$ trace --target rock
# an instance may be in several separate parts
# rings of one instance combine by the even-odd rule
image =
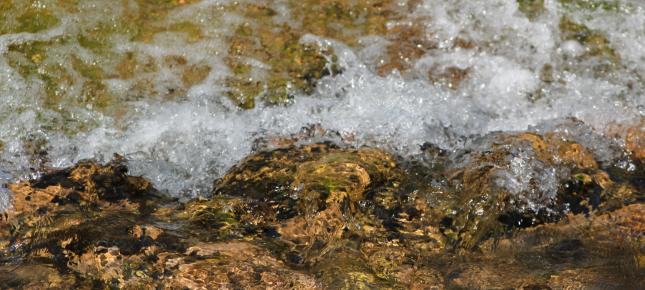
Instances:
[[[518,9],[523,13],[530,19],[534,19],[543,13],[545,9],[544,4],[544,0],[517,0],[518,4]]]
[[[281,261],[277,260],[266,250],[245,242],[228,242],[224,243],[203,243],[194,245],[187,249],[185,255],[174,258],[173,263],[166,263],[166,267],[171,275],[165,279],[164,283],[166,288],[212,289],[217,288],[265,289],[269,288],[278,289],[318,289],[322,287],[313,277],[288,269]]]
[[[560,20],[559,26],[561,33],[561,37],[563,41],[572,40],[576,41],[585,47],[585,51],[581,58],[596,58],[599,62],[608,66],[613,67],[620,63],[620,57],[607,37],[600,32],[589,28],[583,24],[575,22],[575,21],[567,16],[563,16]],[[604,68],[599,65],[598,64],[599,69]]]
[[[643,216],[645,208],[644,204],[632,204],[612,212],[603,213],[590,218],[582,214],[575,215],[571,214],[556,223],[545,224],[532,228],[518,230],[514,236],[485,242],[480,248],[484,256],[470,262],[469,270],[450,270],[460,273],[447,284],[459,287],[474,286],[488,288],[498,287],[502,280],[507,287],[516,288],[540,285],[541,289],[554,289],[575,288],[584,289],[602,286],[609,288],[636,288],[643,283],[643,267],[637,263],[645,251],[643,240],[645,233]]]
[[[0,227],[0,277],[8,277],[0,282],[2,288],[24,287],[67,288],[80,286],[134,289],[150,289],[182,287],[198,288],[225,287],[261,288],[265,287],[311,289],[320,287],[313,278],[290,269],[264,249],[250,243],[233,241],[218,243],[199,242],[212,237],[207,231],[199,231],[182,221],[187,220],[199,224],[214,220],[201,208],[209,208],[201,200],[194,201],[185,206],[178,206],[175,201],[159,195],[145,179],[126,175],[127,169],[122,160],[117,159],[105,165],[84,161],[73,167],[46,174],[37,180],[11,185],[14,196],[13,207],[4,214]],[[224,230],[221,224],[208,229]],[[28,271],[39,271],[40,275],[30,275]],[[209,205],[212,209],[217,200],[211,200]],[[192,212],[194,216],[185,216],[185,212]],[[16,266],[20,269],[14,276]]]
[[[370,149],[348,150],[328,144],[313,144],[300,147],[292,147],[259,153],[244,160],[215,184],[214,196],[239,196],[250,201],[256,213],[262,215],[262,227],[274,230],[293,256],[297,255],[297,263],[312,262],[334,248],[337,241],[350,232],[360,232],[364,223],[357,220],[369,213],[360,204],[374,198],[380,192],[386,191],[391,181],[395,177],[396,165],[392,156],[380,150]]]
[[[505,232],[514,227],[525,227],[558,220],[568,212],[580,213],[617,208],[626,203],[634,202],[637,191],[628,184],[613,182],[607,173],[601,170],[590,151],[576,142],[569,141],[558,133],[548,133],[541,135],[531,133],[509,134],[498,133],[485,136],[473,142],[471,151],[458,152],[447,158],[448,162],[445,173],[453,188],[453,214],[446,215],[441,223],[443,233],[459,247],[472,248],[485,239]]]
[[[637,125],[627,129],[627,134],[625,138],[625,146],[628,151],[631,152],[632,156],[634,159],[645,163],[645,121],[644,121]]]
[[[386,53],[382,64],[378,66],[377,71],[380,75],[384,76],[396,70],[401,73],[405,73],[413,67],[414,62],[422,57],[430,50],[438,48],[438,44],[432,40],[431,34],[423,24],[424,18],[419,16],[416,20],[397,24],[388,29],[386,36],[390,43],[386,48]]]
[[[47,174],[34,181],[10,185],[9,189],[14,193],[12,207],[4,213],[4,218],[0,224],[3,233],[10,232],[12,246],[4,248],[16,254],[20,252],[33,252],[39,249],[51,251],[54,244],[66,239],[77,240],[76,233],[69,230],[83,231],[90,236],[108,236],[113,233],[104,230],[121,226],[120,222],[128,223],[130,219],[150,209],[155,200],[151,198],[143,199],[147,195],[154,196],[155,192],[147,181],[141,178],[126,175],[127,169],[118,159],[104,167],[92,162],[80,162],[76,167]],[[55,247],[65,247],[60,244]]]
[[[51,267],[62,273],[74,272],[90,281],[100,281],[107,284],[122,285],[133,282],[126,266],[134,263],[145,264],[144,256],[132,255],[141,251],[149,246],[149,241],[159,237],[161,230],[153,226],[137,225],[142,218],[159,206],[163,199],[145,179],[126,175],[127,168],[122,160],[118,158],[104,166],[90,161],[83,161],[71,168],[45,174],[37,180],[10,185],[9,189],[14,193],[12,207],[6,211],[0,224],[1,242],[0,255],[3,261],[10,263],[21,263],[21,261],[40,261],[35,264],[25,264],[27,268]],[[61,275],[62,281],[77,280],[68,274]],[[128,230],[134,228],[134,235]],[[148,281],[141,281],[142,285]]]
[[[214,288],[287,289],[389,289],[500,288],[548,289],[566,287],[592,288],[601,285],[632,288],[642,283],[645,256],[643,206],[637,184],[604,169],[589,149],[559,133],[494,133],[474,140],[461,151],[447,152],[426,143],[421,158],[403,159],[376,148],[346,148],[329,143],[299,145],[295,142],[283,142],[289,147],[260,151],[244,159],[215,183],[213,196],[180,203],[157,192],[146,179],[127,175],[126,162],[119,157],[105,165],[85,160],[73,167],[50,172],[35,180],[8,185],[15,198],[0,222],[0,289],[41,288],[208,289]]]

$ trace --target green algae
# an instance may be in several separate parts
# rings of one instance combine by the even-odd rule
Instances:
[[[517,0],[517,2],[519,6],[519,10],[526,15],[529,19],[533,19],[540,15],[545,9],[544,4],[544,0]]]
[[[259,152],[250,156],[217,181],[213,196],[181,203],[160,194],[143,178],[128,175],[122,156],[105,165],[83,160],[73,167],[50,172],[35,180],[8,185],[16,197],[0,222],[0,287],[23,287],[37,285],[67,288],[82,285],[105,288],[201,286],[208,285],[235,285],[243,288],[273,286],[280,288],[315,289],[431,289],[444,286],[451,288],[554,287],[609,285],[626,288],[639,284],[639,262],[642,257],[643,204],[635,201],[596,211],[567,216],[560,222],[500,231],[484,220],[500,218],[494,204],[508,201],[505,197],[492,201],[491,196],[499,189],[489,182],[489,172],[480,160],[472,160],[462,175],[452,176],[463,184],[452,191],[439,192],[421,184],[436,181],[448,167],[427,167],[397,162],[395,157],[378,149],[343,149],[328,142]],[[590,206],[600,188],[623,187],[602,171],[585,167],[579,157],[585,150],[566,150],[575,146],[559,139],[531,134],[493,136],[508,143],[523,139],[523,146],[558,150],[564,166],[574,168],[569,185],[561,192],[575,211],[578,206]],[[456,249],[441,240],[451,238],[446,231],[439,231],[445,212],[457,209],[474,211],[470,217],[477,226],[457,233],[457,240],[469,231],[477,240]],[[17,265],[31,269],[47,264],[57,270],[42,277],[15,271]],[[46,145],[39,136],[33,136],[30,149],[37,156]],[[509,148],[493,142],[493,151]],[[451,200],[448,207],[438,200],[440,196]],[[378,202],[379,197],[390,199],[390,206]],[[401,183],[402,187],[390,188],[393,183]],[[481,207],[492,210],[475,213]],[[472,203],[476,194],[481,202]]]
[[[173,0],[135,0],[136,8],[132,9],[128,5],[125,12],[122,16],[121,23],[122,31],[128,33],[134,41],[151,42],[154,37],[157,33],[170,31],[187,33],[189,41],[196,41],[201,39],[201,32],[199,27],[191,22],[181,21],[173,24],[163,23],[163,21],[175,8],[197,2],[196,0],[179,1]]]
[[[0,35],[8,33],[12,33],[8,24],[9,12],[13,8],[13,4],[12,0],[0,0],[0,23],[2,23],[2,25],[0,25]]]
[[[191,87],[204,81],[211,71],[211,66],[184,61],[177,64],[160,64],[147,54],[136,51],[115,52],[114,45],[116,40],[133,39],[140,41],[150,41],[155,34],[164,32],[177,33],[187,43],[193,43],[204,39],[203,26],[211,23],[196,24],[188,21],[167,21],[167,16],[177,8],[197,1],[143,1],[122,1],[123,10],[111,17],[100,17],[96,19],[81,18],[76,29],[50,40],[32,41],[9,45],[4,56],[9,64],[26,82],[32,82],[41,88],[35,101],[43,105],[43,109],[52,110],[59,117],[51,117],[49,113],[42,114],[53,123],[42,126],[54,130],[62,130],[71,135],[91,129],[98,122],[91,120],[79,120],[78,115],[82,112],[93,115],[99,114],[119,118],[129,112],[128,101],[144,98],[156,98],[160,100],[173,100],[182,95]],[[0,5],[7,10],[26,8],[14,19],[8,11],[0,16],[9,18],[7,24],[2,27],[0,32],[15,33],[18,29],[38,33],[59,24],[60,20],[51,18],[61,14],[90,13],[93,8],[80,5],[83,1],[75,0],[71,1],[61,0],[54,3],[44,2],[36,8],[28,8],[27,3],[3,0]],[[179,87],[172,88],[165,92],[156,91],[151,80],[163,65],[170,66],[179,77]],[[118,96],[105,84],[112,79],[131,80],[132,96]],[[69,123],[66,127],[57,119]]]
[[[79,120],[74,115],[78,114],[79,110],[116,116],[124,114],[127,110],[127,104],[115,102],[116,98],[106,85],[104,80],[116,77],[132,78],[157,71],[156,64],[142,61],[143,57],[129,52],[118,54],[113,52],[113,37],[120,37],[129,31],[122,26],[130,26],[131,23],[120,23],[117,18],[101,19],[96,22],[81,20],[78,32],[48,40],[27,42],[9,45],[7,51],[4,55],[9,65],[14,69],[27,81],[34,82],[42,87],[41,94],[38,98],[46,108],[62,114],[60,118],[72,122],[67,126],[58,126],[56,122],[45,127],[52,128],[62,128],[68,134],[73,135],[86,129],[91,129],[95,121]],[[16,18],[18,22],[24,22],[23,31],[38,32],[58,23],[52,20],[56,7],[49,10],[43,8],[27,10],[20,16]],[[210,66],[182,64],[181,80],[184,85],[189,87],[203,81],[210,71]],[[186,33],[188,43],[201,39],[201,28],[187,22],[178,22],[167,27],[166,31]],[[143,1],[146,10],[151,5],[164,4],[159,14],[165,16],[173,8],[183,4],[171,1],[162,3]],[[78,1],[60,1],[60,7],[69,13],[79,13]],[[11,1],[5,1],[1,4],[8,9],[16,8]],[[149,86],[138,80],[136,84],[145,89]],[[15,30],[11,21],[6,28]],[[145,98],[155,98],[155,91]],[[175,95],[187,91],[180,88]]]
[[[587,48],[585,55],[589,57],[598,57],[606,60],[611,63],[616,64],[620,62],[620,58],[617,52],[613,48],[609,40],[601,33],[588,28],[588,27],[583,24],[575,22],[570,18],[565,16],[561,18],[559,25],[562,39],[567,40],[575,40],[577,41]]]
[[[69,44],[70,38],[57,38],[49,41],[35,41],[9,46],[7,55],[8,64],[27,80],[38,80],[42,85],[42,94],[38,97],[44,108],[57,112],[60,116],[55,118],[47,114],[39,114],[44,129],[59,131],[70,136],[90,130],[97,125],[97,121],[80,120],[75,116],[79,107],[101,112],[107,112],[114,103],[115,99],[108,91],[102,81],[105,77],[105,72],[98,64],[85,62],[75,55],[69,55],[69,66],[51,58],[52,48],[60,48]],[[78,90],[71,89],[78,85]]]
[[[259,97],[269,104],[284,104],[288,102],[298,93],[311,94],[317,81],[322,77],[340,72],[336,62],[336,58],[331,48],[318,47],[316,44],[300,43],[301,34],[287,26],[275,28],[258,26],[253,28],[246,25],[240,25],[230,39],[229,54],[226,59],[227,63],[232,70],[233,76],[227,78],[226,83],[229,88],[228,95],[238,106],[247,109],[255,107],[255,98]],[[260,61],[268,66],[265,77],[257,80],[253,79],[254,68],[248,63],[249,58]],[[265,15],[273,15],[269,13]]]
[[[180,22],[174,23],[168,27],[168,31],[176,32],[185,34],[189,43],[198,41],[202,39],[203,35],[201,27],[191,22],[184,21]]]
[[[29,8],[16,18],[18,22],[17,32],[28,32],[35,33],[44,30],[49,29],[59,24],[60,20],[55,16],[51,10],[42,8]]]
[[[71,61],[72,67],[82,76],[91,80],[101,80],[104,78],[105,74],[102,68],[98,64],[94,63],[87,63],[79,58],[77,55],[71,55]]]
[[[35,41],[19,44],[12,44],[8,46],[9,56],[9,63],[20,73],[23,78],[27,78],[31,75],[38,73],[38,69],[42,64],[42,63],[48,59],[48,50],[54,46],[63,45],[68,41],[64,38],[56,38],[48,41]]]
[[[604,0],[559,0],[557,1],[563,4],[576,9],[581,9],[592,10],[601,9],[607,11],[617,11],[620,7],[619,1],[615,0],[608,1]]]
[[[84,48],[88,49],[97,54],[101,55],[109,52],[113,45],[110,42],[110,37],[114,32],[114,27],[109,24],[105,23],[99,23],[99,24],[81,33],[77,36],[77,40],[80,46]]]
[[[123,1],[121,14],[108,19],[80,20],[78,31],[54,41],[30,42],[10,47],[9,64],[26,79],[37,79],[42,83],[43,100],[47,107],[56,110],[74,104],[91,111],[111,114],[117,110],[110,108],[115,98],[104,83],[106,79],[119,78],[133,81],[132,89],[139,91],[138,95],[160,95],[165,100],[171,100],[186,92],[188,88],[205,80],[212,68],[206,65],[180,63],[179,74],[183,87],[173,88],[170,93],[154,91],[149,79],[161,67],[144,60],[139,52],[114,53],[114,40],[125,36],[135,42],[151,43],[159,33],[176,33],[188,44],[205,40],[207,26],[219,23],[223,13],[237,13],[253,21],[239,25],[233,34],[222,39],[229,43],[228,55],[224,58],[232,73],[221,81],[228,87],[227,96],[241,108],[253,108],[257,99],[268,104],[289,104],[297,94],[312,94],[318,79],[341,72],[332,49],[311,43],[301,43],[301,37],[309,33],[340,39],[355,47],[359,36],[384,33],[388,17],[395,18],[393,1],[341,1],[300,3],[291,1],[287,5],[292,9],[305,9],[312,14],[299,14],[294,24],[286,24],[277,18],[279,13],[265,5],[245,4],[233,4],[208,12],[210,20],[197,22],[183,20],[177,21],[170,17],[176,10],[199,1],[151,0]],[[57,16],[61,9],[68,13],[85,13],[81,0],[55,2],[59,7],[47,4],[46,8],[29,8],[16,18],[16,25],[9,23],[10,32],[16,29],[32,32],[39,32],[59,24]],[[15,2],[3,0],[2,5],[6,10],[17,9]],[[73,94],[65,90],[73,87],[81,89]],[[73,55],[83,55],[83,62]],[[69,62],[65,66],[54,62]],[[75,79],[75,74],[80,74],[83,78]],[[54,52],[57,59],[49,59]]]
[[[235,4],[226,8],[238,12],[253,20],[239,25],[230,39],[229,54],[226,61],[233,74],[224,83],[229,87],[228,96],[239,106],[246,109],[254,107],[256,97],[270,104],[287,104],[296,94],[311,94],[318,79],[341,72],[336,63],[336,57],[330,48],[323,48],[298,42],[304,34],[312,34],[323,37],[334,38],[354,47],[360,46],[359,38],[368,35],[382,35],[387,33],[386,23],[401,17],[401,7],[408,8],[414,4],[395,5],[394,1],[288,1],[288,7],[294,11],[300,11],[294,18],[294,24],[286,24],[279,20],[277,12],[265,5],[251,4]],[[264,73],[269,77],[252,78],[262,73],[262,69],[255,68],[248,63],[248,59],[258,60],[269,67]]]
[[[338,39],[350,45],[354,46],[358,45],[358,37],[368,35],[385,34],[387,21],[395,20],[399,17],[395,1],[383,0],[371,0],[349,1],[337,0],[335,1],[290,1],[289,4],[292,9],[296,11],[301,11],[302,19],[301,21],[302,29],[309,32],[320,36]],[[405,7],[408,5],[401,5]]]

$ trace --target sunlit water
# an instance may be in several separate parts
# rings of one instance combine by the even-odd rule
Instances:
[[[226,88],[222,80],[231,73],[223,61],[228,53],[226,39],[238,24],[253,20],[225,10],[230,1],[156,1],[172,6],[161,19],[149,22],[163,28],[187,21],[198,27],[198,37],[191,37],[189,26],[155,32],[141,39],[127,27],[139,23],[123,23],[124,15],[142,13],[143,3],[157,3],[153,1],[108,1],[96,0],[70,4],[66,1],[37,1],[16,5],[2,14],[6,29],[0,31],[0,133],[2,144],[0,181],[10,181],[35,175],[41,167],[64,167],[86,158],[110,159],[115,152],[130,159],[131,174],[146,176],[159,188],[173,195],[187,197],[208,193],[213,181],[239,160],[250,154],[258,137],[291,135],[312,124],[338,132],[348,143],[383,147],[405,156],[415,155],[423,143],[430,142],[446,149],[462,148],[471,136],[496,131],[553,129],[568,117],[576,117],[590,127],[570,133],[580,142],[597,150],[598,158],[611,162],[611,153],[603,149],[608,141],[591,136],[591,132],[600,135],[616,124],[633,124],[645,115],[645,99],[642,79],[645,72],[645,5],[640,1],[577,1],[601,3],[595,6],[577,6],[569,1],[544,0],[544,11],[533,17],[519,10],[517,2],[504,0],[423,1],[402,20],[387,24],[391,26],[415,22],[426,28],[425,38],[437,45],[412,62],[411,68],[404,73],[378,74],[377,68],[384,60],[389,39],[376,35],[361,37],[358,46],[351,46],[338,40],[307,34],[300,40],[333,47],[343,72],[320,80],[313,95],[296,96],[289,105],[272,106],[257,102],[255,109],[239,110],[225,95]],[[560,26],[564,16],[605,37],[616,56],[604,54],[590,56],[584,43],[564,37]],[[14,15],[26,9],[48,9],[58,20],[35,32],[19,32]],[[91,79],[92,69],[83,69],[83,64],[99,67],[102,73],[90,94],[110,93],[112,103],[101,108],[85,100],[84,85]],[[456,88],[428,80],[429,71],[442,72],[451,67],[469,71]],[[79,37],[101,25],[116,28],[96,48]],[[211,69],[196,82],[182,81],[182,69],[206,64]],[[278,21],[290,22],[295,11],[289,11],[288,1],[271,1]],[[118,74],[118,65],[128,53],[139,63],[131,76]],[[55,41],[62,38],[63,42],[45,45],[43,51],[16,52],[16,46],[31,46],[36,41]],[[519,159],[509,180],[521,185],[526,169]],[[16,61],[36,64],[21,74]],[[48,88],[51,96],[64,95],[58,102],[47,101]],[[46,153],[46,157],[34,157],[34,147]],[[474,45],[459,46],[454,44],[464,38]],[[69,76],[48,72],[63,67]],[[54,85],[48,85],[48,75],[55,75]],[[183,58],[174,65],[168,59]]]

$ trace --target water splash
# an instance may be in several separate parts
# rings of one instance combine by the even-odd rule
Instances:
[[[132,173],[150,178],[157,187],[174,195],[188,197],[208,193],[213,181],[234,164],[252,151],[255,140],[265,136],[293,134],[314,123],[349,137],[356,146],[367,145],[384,147],[403,155],[414,155],[422,143],[430,142],[447,149],[462,148],[469,136],[501,130],[548,130],[567,117],[576,117],[599,135],[611,124],[628,124],[642,117],[645,104],[640,77],[645,70],[643,52],[645,11],[639,1],[620,1],[619,10],[575,9],[555,1],[547,1],[540,15],[532,19],[523,14],[514,1],[424,1],[404,21],[422,21],[437,46],[416,59],[409,71],[382,75],[376,69],[392,41],[377,35],[360,39],[366,46],[350,47],[342,42],[306,34],[300,41],[333,46],[344,73],[323,78],[312,95],[299,95],[287,106],[259,105],[250,110],[240,111],[225,97],[222,80],[230,73],[223,60],[226,54],[225,36],[233,33],[225,28],[243,20],[234,14],[221,16],[222,1],[203,1],[169,11],[168,22],[194,14],[197,22],[226,24],[201,26],[204,39],[192,40],[183,31],[158,33],[148,42],[129,39],[118,33],[110,39],[107,55],[134,52],[141,74],[125,80],[116,76],[104,76],[105,88],[116,96],[117,104],[108,111],[68,104],[63,108],[50,108],[41,100],[44,79],[26,77],[10,64],[9,47],[38,40],[46,41],[75,32],[75,21],[86,21],[93,17],[107,21],[103,12],[107,7],[99,2],[86,1],[83,6],[88,15],[60,12],[62,21],[56,27],[36,33],[16,33],[0,35],[0,98],[0,139],[3,143],[2,168],[14,179],[36,174],[38,165],[64,167],[86,158],[110,159],[115,152],[129,158]],[[584,56],[584,42],[562,38],[561,20],[565,15],[606,37],[621,60],[603,72],[597,69],[608,61],[601,56]],[[69,66],[69,51],[73,51],[85,63],[97,65],[107,71],[114,67],[116,59],[101,64],[102,56],[91,53],[74,39],[48,57],[54,63]],[[199,82],[183,88],[179,72],[165,60],[172,56],[181,56],[188,66],[203,62],[213,69]],[[429,80],[428,73],[455,71],[468,71],[455,87]],[[522,187],[527,161],[519,158],[506,182],[515,181],[510,187]],[[588,130],[570,133],[592,148],[610,148],[605,139],[588,137]],[[273,5],[287,19],[289,11],[280,0]],[[71,133],[59,129],[72,123],[81,128]],[[146,58],[158,68],[145,71]],[[598,153],[608,162],[614,157],[609,153]],[[171,91],[182,91],[178,97],[165,97]],[[72,83],[67,89],[78,90],[82,84]],[[121,105],[131,109],[122,115],[118,111]],[[147,84],[148,88],[138,90],[137,83]],[[455,45],[466,40],[473,45]],[[146,91],[156,97],[141,97]],[[46,157],[38,158],[40,152],[46,152]]]

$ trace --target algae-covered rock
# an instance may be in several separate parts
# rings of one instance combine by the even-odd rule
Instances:
[[[117,280],[122,283],[129,279],[123,269],[123,253],[139,252],[145,245],[140,237],[132,236],[129,231],[141,217],[157,207],[161,198],[145,179],[126,175],[127,169],[120,158],[104,166],[90,161],[80,162],[74,167],[45,174],[37,180],[10,185],[9,188],[14,194],[11,208],[6,211],[0,224],[0,258],[5,265],[17,264],[28,268],[51,267],[62,273],[73,270],[90,281],[100,281],[108,284]],[[74,275],[61,274],[60,280],[81,283]]]
[[[620,62],[620,57],[604,34],[589,28],[583,24],[577,22],[567,16],[563,16],[560,21],[559,26],[561,34],[561,38],[564,40],[571,40],[576,41],[583,45],[586,49],[584,55],[581,57],[596,57],[602,62],[611,65],[615,65]]]
[[[305,33],[286,25],[278,25],[273,18],[276,13],[267,7],[251,5],[249,9],[256,8],[266,12],[260,14],[254,23],[245,23],[239,26],[229,40],[230,45],[226,59],[227,64],[231,69],[232,75],[226,79],[226,84],[229,88],[228,95],[237,106],[247,109],[254,107],[256,97],[271,104],[285,104],[297,94],[311,94],[314,89],[316,82],[324,76],[336,74],[340,72],[333,50],[329,47],[323,47],[313,43],[302,43],[300,40]]]
[[[172,273],[164,282],[164,287],[172,289],[178,288],[203,289],[239,288],[246,289],[318,289],[323,287],[312,277],[287,268],[283,263],[272,256],[269,251],[246,242],[227,242],[225,243],[204,243],[196,244],[187,249],[185,255],[161,257],[157,263]]]
[[[254,206],[256,215],[263,215],[263,228],[271,228],[290,251],[289,255],[297,263],[312,262],[337,246],[338,241],[352,232],[362,232],[364,223],[356,220],[366,214],[365,203],[381,193],[386,192],[395,177],[396,165],[392,156],[380,150],[370,149],[348,150],[329,144],[314,144],[300,147],[292,147],[259,153],[244,160],[216,183],[214,194],[218,196],[240,196],[246,199]]]
[[[320,287],[314,278],[288,268],[265,249],[251,243],[230,241],[218,243],[208,242],[214,236],[232,238],[226,235],[209,234],[208,230],[201,231],[185,221],[184,211],[192,212],[197,202],[184,206],[156,192],[144,178],[128,176],[124,161],[118,158],[105,165],[85,160],[73,167],[48,173],[36,180],[9,185],[14,197],[11,208],[4,213],[0,225],[0,278],[0,287],[88,288],[151,289],[183,287],[204,288],[238,287],[263,289],[267,287],[313,289]],[[204,221],[206,217],[190,216],[189,221]],[[222,230],[222,226],[208,228],[214,231]],[[38,275],[29,274],[29,271],[38,271]]]
[[[645,121],[644,121],[637,125],[627,129],[627,134],[625,138],[625,144],[626,148],[632,155],[634,159],[645,163]]]
[[[560,133],[548,133],[541,135],[530,133],[519,134],[492,134],[474,142],[477,149],[456,154],[450,157],[451,163],[447,167],[446,175],[454,188],[453,213],[446,215],[442,222],[443,233],[461,247],[472,248],[485,239],[504,233],[511,227],[525,227],[557,220],[568,212],[585,213],[614,209],[636,200],[637,191],[629,184],[612,181],[608,174],[600,169],[590,150],[575,142],[566,140]]]
[[[645,252],[643,220],[643,204],[632,204],[612,212],[603,213],[590,218],[584,214],[568,215],[560,221],[520,230],[510,237],[485,242],[480,248],[483,255],[469,265],[461,265],[461,270],[449,269],[457,274],[447,284],[453,287],[475,287],[495,288],[503,281],[505,286],[517,288],[532,286],[538,289],[593,288],[599,285],[609,288],[634,288],[643,283],[642,257]]]
[[[642,276],[643,244],[642,208],[638,184],[605,172],[590,150],[558,133],[494,133],[473,141],[466,150],[449,153],[430,145],[423,146],[424,160],[404,160],[377,148],[347,148],[329,143],[295,145],[254,153],[215,182],[214,196],[181,203],[160,194],[145,179],[128,175],[125,160],[118,158],[105,165],[85,160],[70,168],[52,171],[35,180],[8,185],[15,198],[0,223],[0,288],[109,288],[142,289],[175,288],[208,289],[212,288],[341,289],[466,288],[508,286],[519,288],[613,285],[638,285]],[[620,274],[614,264],[623,262]],[[455,247],[478,251],[454,251]]]
[[[52,12],[46,9],[29,9],[15,19],[19,22],[17,31],[22,32],[29,32],[33,33],[47,29],[53,27],[59,23],[59,20],[54,16]]]
[[[591,10],[602,9],[606,11],[614,11],[619,9],[620,5],[619,1],[615,0],[557,0],[566,7],[578,9],[584,9]]]
[[[394,70],[405,71],[411,67],[413,61],[419,58],[428,50],[437,46],[429,37],[425,27],[420,24],[422,19],[417,19],[388,28],[388,23],[400,20],[405,20],[419,3],[418,1],[363,0],[357,1],[336,0],[332,1],[310,1],[286,1],[284,9],[291,10],[290,21],[284,21],[284,11],[279,11],[274,5],[237,3],[226,7],[232,11],[237,11],[247,20],[236,27],[233,34],[228,39],[228,54],[225,60],[232,74],[224,81],[228,88],[227,95],[240,107],[245,109],[254,108],[256,98],[270,104],[283,104],[289,102],[296,94],[311,94],[318,80],[328,75],[334,75],[341,72],[333,49],[317,44],[302,42],[303,36],[311,35],[337,40],[351,47],[363,46],[362,39],[367,36],[385,36],[390,43],[387,48],[387,54],[383,64],[378,67],[379,74],[387,74]]]
[[[519,10],[526,15],[529,19],[533,19],[540,15],[545,9],[544,4],[544,0],[517,0]]]

